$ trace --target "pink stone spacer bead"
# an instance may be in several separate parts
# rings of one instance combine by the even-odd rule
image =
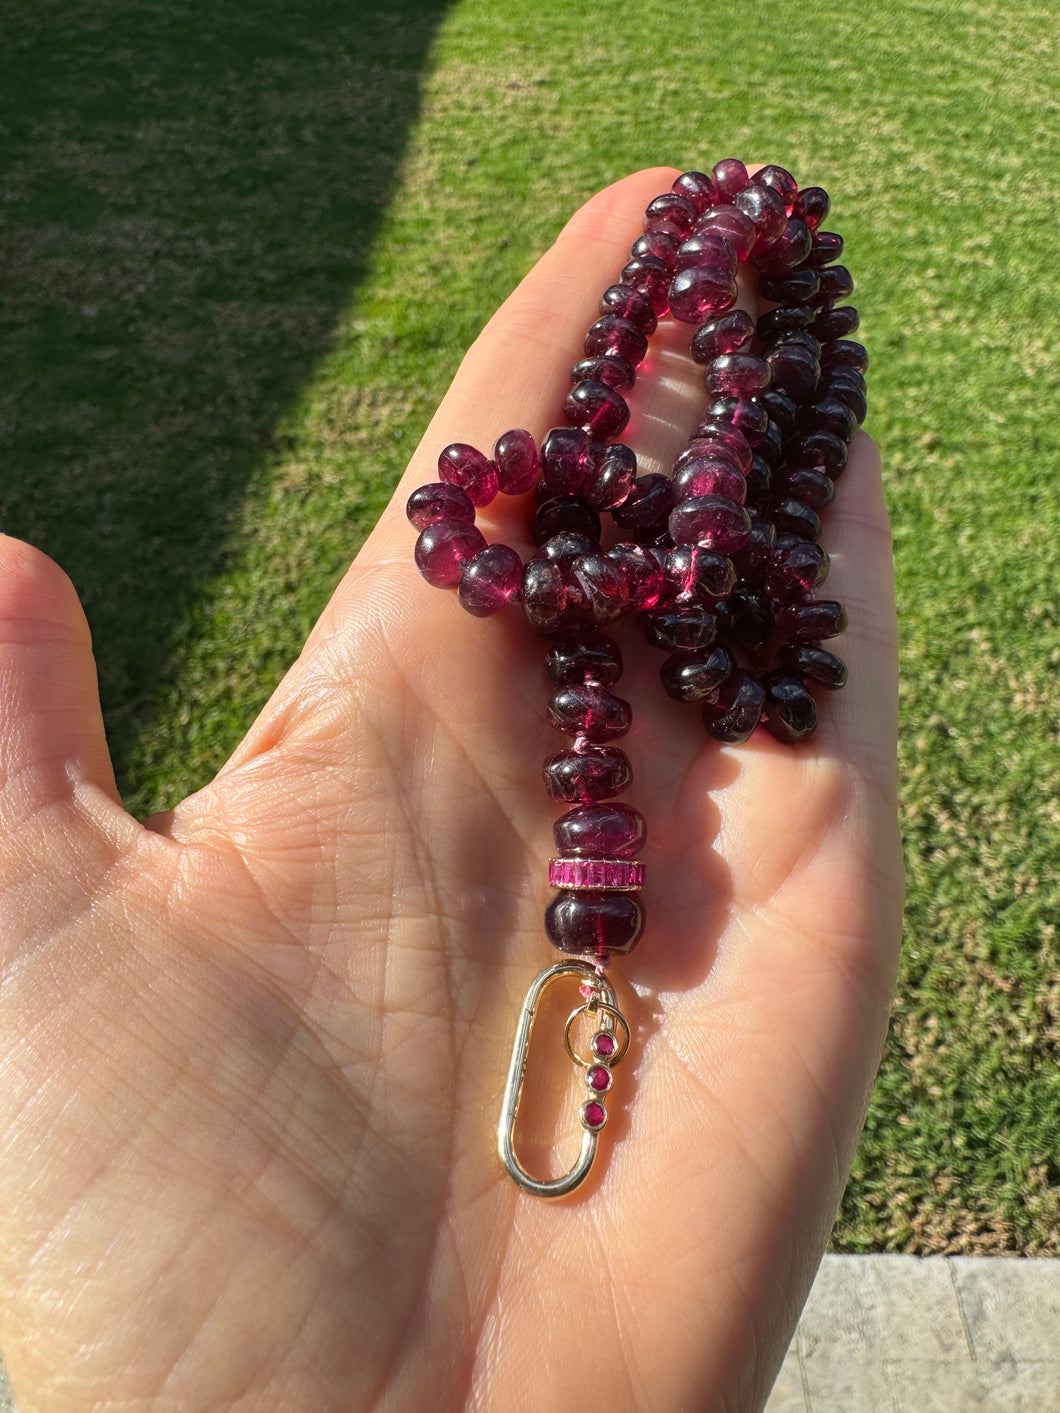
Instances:
[[[644,887],[645,867],[643,861],[590,859],[584,858],[552,858],[549,864],[549,886],[565,889],[584,889],[614,891],[633,891]]]

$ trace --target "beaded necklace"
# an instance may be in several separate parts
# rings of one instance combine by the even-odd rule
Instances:
[[[556,821],[548,881],[557,891],[544,916],[547,936],[564,957],[534,978],[521,1011],[499,1128],[501,1160],[522,1189],[549,1199],[569,1194],[588,1176],[607,1117],[605,1098],[632,1034],[605,973],[611,957],[630,953],[643,931],[645,817],[616,799],[633,781],[629,758],[614,743],[632,726],[630,704],[612,691],[624,667],[618,645],[600,629],[627,613],[640,617],[648,642],[668,654],[659,673],[668,696],[697,706],[709,736],[738,744],[761,726],[786,743],[804,739],[817,727],[816,691],[844,686],[846,666],[822,645],[847,625],[841,604],[817,595],[829,570],[820,525],[866,409],[866,349],[847,337],[859,327],[856,309],[841,303],[854,289],[839,235],[819,229],[831,203],[821,187],[799,188],[789,172],[773,164],[750,176],[741,160],[729,158],[706,173],[687,171],[650,204],[626,265],[602,298],[564,405],[565,426],[552,428],[540,446],[521,428],[500,435],[491,458],[465,443],[447,445],[438,458],[440,480],[412,492],[406,514],[418,531],[415,562],[431,585],[457,588],[460,604],[473,615],[486,617],[518,601],[530,626],[547,637],[548,721],[573,740],[543,763],[548,795],[570,808]],[[515,1127],[535,1012],[546,989],[564,978],[578,983],[583,1000],[567,1021],[564,1046],[585,1077],[580,1157],[564,1176],[541,1180],[526,1172],[515,1152]],[[636,455],[620,438],[631,415],[626,400],[660,317],[667,315],[693,328],[690,356],[703,367],[708,406],[669,475],[637,475]],[[488,544],[475,525],[475,510],[502,494],[517,496],[537,492],[531,532],[538,551],[526,565],[507,544]],[[736,305],[739,266],[757,273],[759,296],[773,307],[755,321]],[[603,513],[617,526],[618,543],[602,545]],[[594,1033],[579,1046],[574,1027],[584,1015]]]

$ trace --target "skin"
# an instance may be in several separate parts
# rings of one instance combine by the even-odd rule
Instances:
[[[540,761],[559,744],[545,722],[541,643],[514,611],[481,623],[417,576],[403,503],[453,439],[488,448],[505,427],[545,433],[601,291],[620,268],[645,206],[676,174],[659,168],[618,182],[583,208],[471,348],[394,497],[285,679],[218,778],[167,815],[140,824],[121,809],[105,744],[88,630],[70,581],[28,544],[0,539],[0,932],[5,967],[0,1020],[0,1336],[18,1401],[33,1413],[525,1411],[611,1410],[745,1412],[763,1404],[817,1266],[843,1188],[884,1037],[896,966],[902,895],[895,803],[896,673],[890,547],[875,447],[859,434],[825,531],[833,565],[828,591],[846,603],[852,626],[836,646],[852,671],[847,690],[826,696],[813,740],[788,748],[761,731],[739,748],[706,739],[696,711],[665,699],[655,677],[662,657],[620,624],[627,669],[620,690],[634,705],[632,802],[649,818],[647,936],[613,976],[633,1029],[594,1174],[574,1198],[552,1205],[518,1192],[495,1158],[495,1130],[517,1011],[531,977],[554,958],[541,926],[554,805],[539,784]],[[571,1068],[556,1030],[578,994],[550,1005],[534,1049],[519,1150],[536,1172],[559,1172],[571,1159]],[[688,332],[659,333],[633,400],[642,471],[676,454],[702,397],[699,374],[679,349]],[[526,551],[523,508],[504,497],[478,516],[485,533]]]

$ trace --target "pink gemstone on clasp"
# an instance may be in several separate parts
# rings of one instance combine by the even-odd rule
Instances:
[[[645,875],[644,862],[636,860],[609,860],[577,858],[560,858],[549,860],[549,882],[551,886],[564,889],[585,889],[607,891],[631,891],[643,887]]]
[[[606,1111],[603,1104],[595,1100],[591,1100],[584,1104],[581,1109],[582,1123],[591,1131],[596,1131],[603,1127],[606,1120]]]

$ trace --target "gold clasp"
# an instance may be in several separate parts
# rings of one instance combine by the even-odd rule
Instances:
[[[586,1179],[596,1155],[598,1136],[607,1119],[603,1096],[610,1088],[612,1067],[625,1055],[630,1039],[629,1025],[617,1007],[617,998],[612,988],[590,963],[574,959],[554,964],[537,975],[526,994],[517,1028],[498,1130],[499,1155],[512,1178],[523,1190],[544,1198],[556,1199],[570,1194]],[[525,1171],[515,1153],[514,1132],[526,1069],[530,1038],[538,1004],[547,988],[555,981],[574,976],[590,991],[587,1001],[572,1012],[565,1026],[564,1043],[570,1058],[583,1069],[590,1097],[581,1105],[580,1116],[583,1133],[579,1156],[567,1173],[555,1179],[536,1179]],[[571,1028],[578,1015],[600,1016],[599,1028],[590,1041],[590,1059],[582,1059],[572,1047]],[[615,1033],[616,1022],[623,1030],[621,1037]]]

